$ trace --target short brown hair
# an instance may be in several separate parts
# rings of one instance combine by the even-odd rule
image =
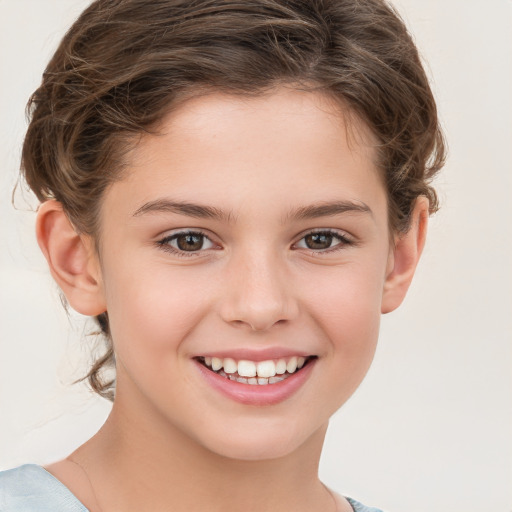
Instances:
[[[186,96],[213,89],[232,94],[258,95],[283,83],[330,94],[366,123],[378,141],[378,157],[388,196],[390,228],[396,233],[407,231],[415,199],[422,195],[429,199],[431,213],[438,208],[437,197],[429,182],[444,163],[445,148],[434,99],[416,48],[404,24],[392,7],[382,0],[98,0],[86,9],[66,34],[44,73],[42,83],[30,99],[28,106],[31,120],[23,147],[22,170],[26,180],[41,202],[51,198],[58,200],[79,233],[98,234],[98,214],[101,197],[107,186],[121,176],[124,154],[134,136],[149,130]],[[97,318],[107,342],[107,353],[94,364],[88,376],[91,387],[101,395],[111,398],[110,384],[101,380],[101,369],[115,362],[106,313]]]

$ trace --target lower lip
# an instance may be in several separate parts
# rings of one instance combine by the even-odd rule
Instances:
[[[203,376],[209,384],[221,393],[231,399],[242,404],[259,406],[272,405],[277,404],[291,397],[306,381],[310,375],[317,359],[313,359],[305,366],[300,370],[283,380],[277,383],[264,385],[253,385],[236,382],[221,376],[214,372],[208,369],[198,361],[194,361]]]

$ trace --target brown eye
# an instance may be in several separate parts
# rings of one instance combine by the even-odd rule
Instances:
[[[197,234],[182,234],[175,237],[177,247],[181,250],[186,251],[196,251],[202,249],[204,244],[204,236]]]
[[[177,254],[200,252],[201,251],[214,248],[213,242],[205,235],[200,232],[188,231],[183,231],[166,237],[157,243],[163,249],[164,249]]]
[[[354,244],[352,240],[342,233],[336,231],[326,230],[322,231],[310,232],[297,242],[294,246],[295,248],[304,249],[308,249],[319,253],[324,252],[329,253],[345,247]]]
[[[317,250],[327,249],[331,247],[334,238],[332,234],[326,233],[312,233],[304,237],[306,247],[310,249]]]

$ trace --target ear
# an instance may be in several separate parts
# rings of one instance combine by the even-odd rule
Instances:
[[[38,243],[48,263],[52,275],[66,297],[71,307],[79,313],[90,316],[95,316],[106,311],[99,261],[96,254],[92,237],[78,234],[63,210],[61,203],[51,200],[42,204],[38,211],[36,226],[36,232]]]
[[[409,230],[404,234],[397,236],[394,248],[392,248],[388,262],[387,273],[383,291],[381,310],[383,314],[393,311],[401,304],[404,299],[413,277],[425,243],[429,212],[429,202],[426,197],[420,196],[416,201],[411,217],[411,224]]]

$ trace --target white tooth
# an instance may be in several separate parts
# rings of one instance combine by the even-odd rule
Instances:
[[[218,373],[218,375],[223,376],[221,377],[226,377],[226,378],[228,377],[227,374],[223,371],[221,369]]]
[[[257,380],[259,385],[268,385],[269,381],[268,378],[259,377]]]
[[[245,360],[240,360],[238,363],[238,373],[240,376],[247,377],[255,377],[256,375],[256,366],[254,362]]]
[[[214,357],[213,357],[211,362],[212,368],[214,371],[218,371],[221,367],[222,369],[222,361],[220,358]]]
[[[298,357],[297,362],[297,366],[299,369],[303,367],[306,359],[305,357]]]
[[[248,384],[253,385],[257,385],[258,383],[258,379],[253,377],[253,378],[246,379],[248,380]]]
[[[233,381],[236,381],[236,377],[234,375],[230,374],[226,376],[228,377],[228,378]]]
[[[285,359],[279,359],[276,364],[276,374],[278,374],[280,375],[285,373],[286,371],[287,366],[286,361]]]
[[[287,365],[287,369],[288,373],[293,373],[296,371],[297,367],[297,358],[298,357],[294,356],[288,361]]]
[[[274,376],[276,377],[270,377],[269,380],[269,384],[274,384],[286,379],[284,377],[280,377]]]
[[[247,384],[248,382],[246,378],[242,377],[237,377],[236,380],[237,382]]]
[[[231,374],[237,372],[238,365],[237,364],[234,359],[229,358],[225,358],[223,361],[223,367],[225,372],[229,374]]]
[[[204,358],[205,363],[206,365],[211,367],[212,363],[212,358],[208,356]]]
[[[257,364],[257,376],[262,377],[266,378],[274,376],[276,373],[276,368],[275,363],[271,360],[267,360],[269,361],[265,361],[259,362]]]

